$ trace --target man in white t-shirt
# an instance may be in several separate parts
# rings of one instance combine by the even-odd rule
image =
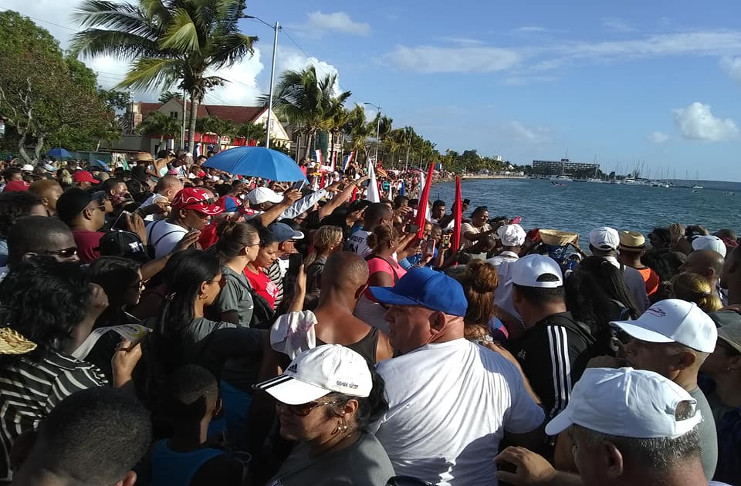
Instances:
[[[378,372],[385,379],[389,409],[371,428],[388,453],[397,475],[413,476],[438,485],[497,485],[496,468],[491,459],[497,452],[500,442],[506,435],[510,442],[538,447],[543,444],[544,435],[541,428],[545,415],[516,367],[500,354],[463,339],[464,317],[468,305],[463,289],[456,280],[427,268],[415,268],[402,277],[393,288],[371,287],[372,294],[380,302],[390,307],[385,317],[389,323],[391,345],[403,355],[378,364]]]
[[[359,255],[365,257],[371,253],[371,249],[367,245],[367,237],[372,233],[375,228],[379,226],[392,224],[393,220],[393,213],[385,203],[373,203],[366,208],[364,215],[364,220],[363,229],[358,230],[351,234],[346,243],[346,249]]]
[[[209,193],[200,188],[188,187],[177,193],[172,203],[172,211],[168,219],[154,222],[147,227],[147,243],[154,248],[154,258],[160,258],[170,253],[180,240],[190,231],[196,230],[200,231],[207,225],[210,217],[222,212],[223,208],[217,205]]]

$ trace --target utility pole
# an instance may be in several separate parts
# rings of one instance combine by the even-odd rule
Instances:
[[[274,88],[274,81],[276,62],[276,57],[278,41],[278,33],[280,29],[280,24],[276,21],[274,28],[274,39],[272,60],[269,95],[269,99],[266,128],[266,140],[265,144],[266,148],[270,148],[270,139],[272,119],[272,112]]]

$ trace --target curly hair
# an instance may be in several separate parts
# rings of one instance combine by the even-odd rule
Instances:
[[[374,252],[378,251],[384,243],[391,247],[398,237],[396,230],[391,226],[382,225],[375,228],[371,234],[367,238],[367,246]]]
[[[6,192],[0,193],[0,237],[6,239],[11,228],[19,218],[29,215],[33,207],[42,205],[42,200],[37,194],[26,191],[27,192]]]
[[[37,351],[28,356],[41,360],[50,350],[59,348],[64,342],[71,337],[75,328],[85,317],[90,296],[89,281],[86,273],[77,263],[59,263],[53,257],[38,256],[19,263],[0,283],[0,316],[2,322],[38,345]]]
[[[468,303],[468,308],[464,319],[465,325],[486,325],[497,313],[497,308],[494,304],[494,292],[498,286],[499,282],[496,268],[491,264],[483,260],[475,259],[468,264],[463,272],[458,273],[453,276],[463,287]]]

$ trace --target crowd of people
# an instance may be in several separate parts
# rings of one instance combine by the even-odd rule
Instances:
[[[643,234],[631,228],[597,227],[588,234],[588,251],[572,242],[553,242],[545,229],[523,228],[519,219],[490,218],[488,207],[469,208],[469,202],[421,201],[420,174],[392,176],[378,203],[366,200],[368,175],[355,165],[316,184],[295,184],[234,175],[203,167],[209,157],[163,151],[156,157],[138,153],[125,168],[46,160],[36,166],[7,163],[0,184],[0,484],[54,486],[93,485],[369,485],[741,485],[741,250],[734,230],[675,224]]]

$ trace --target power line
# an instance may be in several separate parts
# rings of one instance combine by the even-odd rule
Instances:
[[[45,23],[69,30],[75,32],[79,31],[77,30],[79,29],[74,29],[66,26],[45,20],[40,19],[26,15],[21,13],[21,15],[36,21],[39,22]],[[10,11],[10,9],[0,8],[0,11]]]

